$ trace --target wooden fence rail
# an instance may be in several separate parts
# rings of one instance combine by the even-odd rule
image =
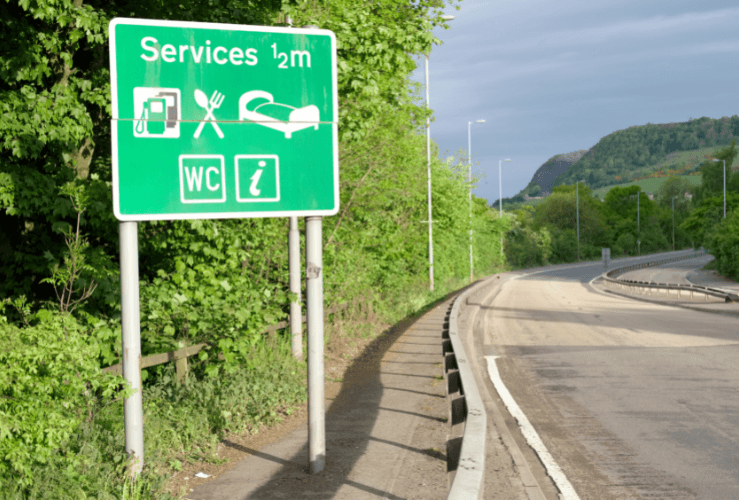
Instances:
[[[180,342],[180,348],[176,350],[168,352],[146,356],[141,358],[140,365],[141,369],[155,366],[174,361],[176,370],[178,382],[182,383],[187,375],[188,367],[187,358],[198,354],[198,353],[209,344],[202,343],[190,346],[185,346],[183,342]],[[289,323],[289,319],[266,327],[261,333],[264,334],[269,334],[288,327]],[[122,362],[102,369],[107,372],[122,376]],[[325,315],[333,314],[349,307],[349,303],[344,303],[336,306],[332,307],[325,311]],[[304,323],[308,320],[304,314],[301,321]],[[219,358],[223,360],[223,355],[219,352]],[[359,301],[364,303],[364,298]],[[369,305],[371,309],[371,301]]]

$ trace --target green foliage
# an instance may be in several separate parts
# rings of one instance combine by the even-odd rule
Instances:
[[[532,207],[524,207],[516,212],[506,237],[505,252],[508,263],[516,268],[527,267],[533,267],[547,264],[551,251],[551,235],[545,227],[535,231],[533,226],[534,216]]]
[[[736,141],[733,141],[728,147],[713,152],[712,157],[703,161],[699,167],[702,174],[702,182],[700,188],[694,190],[694,200],[696,204],[700,204],[704,198],[710,197],[718,195],[723,195],[724,189],[724,161],[713,161],[714,159],[721,160],[725,160],[726,164],[725,180],[727,189],[735,192],[739,192],[739,175],[734,174],[730,167],[739,152],[736,149]]]
[[[672,200],[675,196],[675,203],[678,210],[686,207],[688,203],[684,195],[686,192],[691,190],[691,186],[685,179],[675,176],[673,176],[660,186],[660,187],[655,193],[655,199],[660,205],[667,206],[672,206]]]
[[[567,263],[577,261],[577,257],[578,247],[576,233],[573,229],[564,229],[562,230],[556,231],[552,239],[551,260],[554,263]]]
[[[714,231],[707,239],[707,245],[710,249],[711,253],[715,258],[715,268],[717,272],[725,276],[730,277],[735,280],[739,280],[739,211],[733,211],[717,225]]]
[[[303,365],[292,360],[286,344],[267,345],[259,331],[287,316],[287,221],[275,219],[146,222],[139,225],[142,354],[170,351],[182,342],[208,344],[197,360],[191,358],[190,377],[184,387],[176,384],[169,364],[144,370],[145,388],[147,465],[139,482],[126,482],[122,424],[121,392],[120,379],[100,374],[100,367],[117,363],[121,356],[117,224],[112,212],[107,24],[115,16],[263,25],[283,24],[288,13],[296,26],[311,23],[336,32],[339,56],[341,213],[324,219],[324,280],[326,305],[367,296],[385,321],[395,321],[432,298],[424,290],[428,279],[425,142],[422,131],[429,111],[419,104],[417,89],[410,81],[416,58],[438,43],[430,30],[441,23],[443,1],[325,2],[257,0],[167,3],[38,0],[0,4],[3,19],[0,92],[0,227],[0,302],[1,363],[12,367],[0,377],[0,471],[9,478],[0,490],[8,498],[165,498],[160,478],[171,464],[208,456],[217,438],[277,420],[280,409],[304,399]],[[437,294],[447,292],[468,274],[469,227],[474,228],[474,267],[479,275],[503,264],[499,240],[509,226],[476,197],[468,202],[469,185],[460,167],[432,160],[433,220]]]
[[[513,266],[530,266],[545,263],[575,262],[579,260],[600,260],[601,248],[610,248],[613,256],[658,252],[672,250],[672,209],[666,207],[664,197],[681,188],[679,179],[677,183],[669,183],[658,198],[662,204],[658,205],[640,190],[640,186],[615,187],[611,189],[603,202],[592,196],[592,190],[581,183],[579,187],[579,222],[580,236],[578,244],[577,227],[578,202],[576,185],[559,185],[554,188],[552,194],[535,207],[525,207],[517,212],[518,225],[508,233],[506,257]],[[683,248],[691,242],[688,231],[681,224],[687,216],[690,204],[682,197],[676,204],[675,248]]]
[[[696,246],[708,246],[713,234],[723,219],[723,207],[724,201],[723,196],[714,196],[714,197],[703,199],[700,205],[681,223],[680,227],[686,230],[691,236]],[[730,191],[727,195],[727,215],[735,210],[739,205],[739,195]]]
[[[340,106],[340,133],[343,140],[352,141],[363,139],[376,126],[383,116],[395,114],[400,108],[410,109],[415,113],[425,117],[425,111],[409,102],[407,89],[409,76],[415,68],[414,54],[428,53],[433,43],[440,43],[432,34],[432,28],[443,24],[441,17],[445,2],[440,0],[424,0],[410,3],[391,0],[369,3],[344,0],[337,2],[333,1],[315,9],[306,8],[307,4],[298,4],[285,10],[285,14],[291,14],[297,26],[310,23],[334,31],[337,37],[338,75]]]
[[[679,227],[687,232],[696,245],[707,246],[715,257],[715,269],[719,272],[736,279],[739,275],[739,241],[736,236],[737,222],[736,209],[739,205],[739,175],[726,168],[726,195],[724,199],[724,169],[723,162],[707,161],[702,165],[703,177],[702,187],[697,192],[694,200],[698,206],[689,216],[683,219]],[[713,157],[718,159],[725,160],[728,165],[732,164],[737,155],[736,144],[733,140],[729,147],[714,152]],[[726,207],[726,217],[724,217],[724,202]]]
[[[632,179],[642,173],[643,169],[656,165],[674,151],[694,150],[702,147],[728,144],[734,137],[739,136],[739,115],[713,120],[706,117],[681,123],[657,124],[630,127],[613,133],[601,139],[589,152],[556,178],[555,184],[572,184],[578,179],[585,179],[591,187],[595,188],[612,184],[621,179]]]
[[[0,326],[0,337],[3,341],[0,351],[0,364],[4,367],[0,375],[0,476],[17,478],[18,484],[28,486],[34,481],[30,471],[36,466],[48,463],[72,437],[82,423],[90,418],[99,405],[109,403],[118,392],[122,378],[101,373],[98,361],[98,346],[86,336],[78,324],[69,316],[59,316],[42,309],[35,314],[34,326],[20,328],[11,324]]]
[[[554,188],[553,193],[537,207],[535,220],[538,225],[543,225],[560,230],[570,230],[577,231],[578,208],[578,197],[574,186],[561,185]],[[579,187],[579,216],[580,234],[583,240],[596,244],[605,241],[607,231],[602,209],[601,202],[592,196],[592,190],[587,186],[581,183]]]

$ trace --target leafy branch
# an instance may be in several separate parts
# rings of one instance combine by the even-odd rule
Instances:
[[[64,314],[70,313],[91,296],[98,285],[92,277],[85,283],[81,279],[85,273],[92,273],[96,270],[86,262],[86,251],[90,244],[80,231],[82,213],[84,212],[83,187],[69,183],[61,188],[62,193],[69,196],[74,211],[77,215],[74,232],[70,225],[62,229],[68,253],[63,257],[63,265],[55,264],[51,277],[44,279],[41,283],[50,283],[54,288],[55,294],[59,303],[59,309]],[[47,251],[46,256],[51,259],[51,254]]]

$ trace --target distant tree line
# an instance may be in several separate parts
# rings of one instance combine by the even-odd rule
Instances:
[[[509,216],[513,221],[506,239],[505,252],[509,263],[517,267],[526,267],[600,258],[602,248],[610,248],[613,256],[635,255],[692,247],[707,247],[716,258],[715,269],[722,274],[735,279],[739,278],[739,202],[739,173],[728,168],[737,156],[736,139],[729,146],[715,151],[696,168],[702,173],[702,185],[693,188],[682,178],[673,175],[661,186],[652,199],[637,185],[612,188],[602,201],[594,196],[592,188],[584,183],[558,185],[550,196],[537,205],[517,208]],[[724,159],[726,163],[726,218],[724,218]],[[577,234],[578,210],[579,214],[579,245]],[[693,198],[686,198],[685,194],[690,189]]]

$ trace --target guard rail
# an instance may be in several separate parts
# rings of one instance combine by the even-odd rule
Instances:
[[[620,267],[606,272],[601,277],[606,288],[623,291],[633,294],[646,295],[657,295],[665,298],[688,299],[692,301],[700,300],[706,302],[739,302],[739,296],[728,291],[694,284],[677,284],[659,283],[634,280],[616,279],[617,276],[631,270],[657,266],[670,262],[695,258],[705,255],[705,249],[701,251],[686,255]]]

